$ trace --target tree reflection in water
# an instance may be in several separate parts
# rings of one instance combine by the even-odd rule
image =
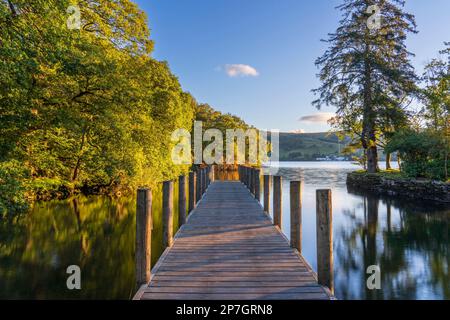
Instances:
[[[362,198],[361,208],[364,214],[360,215],[355,213],[355,209],[345,209],[344,215],[346,220],[335,233],[335,252],[336,292],[343,299],[450,299],[450,288],[449,267],[450,263],[449,248],[449,226],[450,210],[444,207],[440,208],[430,205],[413,203],[409,200],[398,200],[383,198],[352,191]],[[365,271],[369,265],[377,265],[381,268],[382,290],[369,290],[366,285],[367,275]],[[392,220],[395,212],[399,218],[394,225]],[[380,221],[382,213],[384,221]]]
[[[131,299],[135,292],[134,283],[135,209],[134,197],[118,199],[97,196],[95,197],[80,197],[62,201],[53,201],[36,204],[30,212],[23,215],[0,220],[0,299],[24,298],[29,299],[95,299]],[[153,205],[154,219],[152,258],[154,264],[162,253],[161,202],[161,190],[154,190],[154,201]],[[82,273],[81,290],[70,291],[66,287],[66,268],[70,265],[79,265]],[[177,215],[177,206],[175,206],[174,227],[178,226]],[[175,192],[175,203],[177,203],[177,192]]]
[[[450,299],[449,257],[449,230],[450,208],[399,200],[395,198],[377,197],[347,189],[345,183],[346,173],[354,168],[331,167],[327,164],[314,163],[312,168],[281,168],[280,173],[283,177],[283,231],[289,231],[289,180],[303,180],[302,191],[303,255],[315,267],[315,190],[321,188],[331,188],[333,193],[333,222],[335,285],[335,294],[340,299]],[[4,298],[117,299],[130,299],[134,293],[135,197],[116,199],[104,197],[80,197],[63,201],[55,201],[37,204],[29,213],[0,221],[0,298]],[[152,264],[156,262],[162,252],[161,190],[156,188],[153,192]],[[80,265],[82,272],[82,291],[69,291],[66,287],[66,267],[73,264]],[[368,290],[366,286],[366,268],[371,265],[379,265],[381,270],[382,290]],[[174,189],[174,232],[177,227],[177,185]],[[236,176],[231,172],[225,172],[216,179],[236,180]]]

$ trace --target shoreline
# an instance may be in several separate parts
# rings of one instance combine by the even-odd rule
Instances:
[[[431,201],[439,203],[450,203],[450,183],[431,180],[421,180],[396,176],[392,176],[380,174],[369,174],[365,172],[352,172],[347,174],[347,178],[346,182],[348,187],[361,190],[373,192],[375,194],[409,198],[411,199],[420,200]]]

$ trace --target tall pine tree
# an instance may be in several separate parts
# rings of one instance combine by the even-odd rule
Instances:
[[[319,77],[323,85],[312,91],[320,97],[313,102],[319,109],[324,105],[335,106],[337,116],[332,122],[342,130],[349,131],[352,127],[353,133],[357,135],[367,155],[367,171],[373,173],[378,171],[378,160],[377,145],[387,122],[391,122],[395,126],[396,120],[405,110],[410,94],[416,90],[415,84],[417,79],[413,68],[409,60],[412,55],[405,46],[405,41],[408,33],[417,33],[414,16],[403,11],[404,0],[344,0],[343,4],[337,7],[342,13],[342,18],[336,32],[330,34],[327,41],[329,48],[321,57],[317,59],[316,64],[320,69]]]

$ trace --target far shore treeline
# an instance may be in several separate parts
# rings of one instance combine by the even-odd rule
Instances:
[[[167,63],[158,61],[151,57],[153,46],[145,14],[131,0],[107,1],[78,1],[81,23],[78,28],[70,28],[72,1],[64,0],[7,0],[0,3],[0,215],[25,209],[30,201],[38,199],[62,198],[81,192],[87,193],[124,194],[139,186],[151,186],[166,179],[172,179],[188,171],[188,166],[174,165],[171,160],[171,133],[178,128],[191,130],[196,115],[206,121],[205,128],[210,126],[234,128],[248,127],[242,120],[234,116],[221,114],[207,105],[199,104],[188,92],[184,92],[176,76],[171,73]]]

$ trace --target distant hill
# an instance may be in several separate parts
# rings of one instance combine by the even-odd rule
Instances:
[[[328,160],[352,160],[352,156],[361,156],[362,152],[361,149],[352,155],[345,155],[341,153],[345,146],[351,142],[350,137],[340,141],[336,134],[325,132],[319,133],[280,133],[280,161],[314,161],[321,158],[328,158]],[[379,160],[384,162],[385,156],[383,150],[379,149]],[[396,154],[392,154],[392,161],[397,161]]]
[[[344,157],[348,160],[352,160],[350,156],[343,156],[340,152],[351,140],[347,138],[343,141],[339,140],[336,134],[324,133],[280,133],[280,161],[311,161],[319,158],[332,157],[330,158],[340,157]]]

